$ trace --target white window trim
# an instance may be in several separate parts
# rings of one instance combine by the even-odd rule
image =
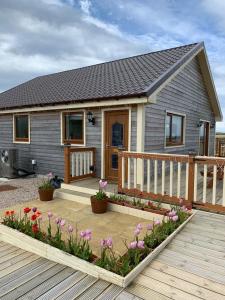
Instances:
[[[65,145],[63,141],[63,114],[66,113],[74,113],[72,112],[77,113],[82,112],[84,116],[84,120],[83,125],[84,123],[83,133],[84,137],[83,135],[84,143],[82,144],[71,144],[71,146],[80,147],[86,147],[86,110],[76,110],[72,109],[74,110],[65,110],[60,112],[60,119],[61,135],[61,146],[64,146]]]
[[[17,113],[19,114],[14,114],[13,117],[13,143],[16,144],[30,144],[31,142],[31,136],[30,127],[31,123],[30,118],[30,114],[28,113]],[[20,141],[16,140],[15,134],[16,134],[15,122],[15,118],[16,116],[20,116],[21,115],[27,115],[28,117],[28,141]]]
[[[186,114],[185,114],[178,112],[174,111],[166,110],[165,114],[164,129],[164,149],[168,149],[179,148],[185,147],[186,141]],[[184,117],[183,122],[183,143],[181,145],[167,146],[166,143],[166,118],[168,113],[169,113],[183,117]]]
[[[198,120],[200,121],[209,123],[209,130],[208,145],[208,155],[210,151],[209,152],[210,148],[210,143],[211,129],[211,121],[210,121],[203,119]],[[198,154],[200,157],[200,126],[199,129],[199,141]]]

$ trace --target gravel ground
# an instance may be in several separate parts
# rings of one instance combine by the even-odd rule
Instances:
[[[22,178],[9,180],[5,181],[0,179],[0,185],[5,185],[3,184],[11,185],[17,187],[17,189],[9,191],[0,192],[0,209],[6,208],[18,203],[21,203],[33,200],[36,200],[38,197],[38,183],[39,183],[41,179],[36,177],[34,178],[35,177],[31,178]]]

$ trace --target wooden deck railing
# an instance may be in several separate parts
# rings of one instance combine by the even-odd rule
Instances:
[[[223,157],[225,157],[225,138],[216,138],[216,156]]]
[[[118,192],[133,196],[164,201],[170,203],[178,203],[182,200],[184,204],[189,206],[207,208],[225,212],[225,158],[211,157],[205,157],[189,155],[179,155],[152,153],[119,152],[119,169]]]
[[[65,183],[69,183],[73,181],[89,177],[95,177],[95,163],[96,149],[93,147],[74,147],[66,146],[64,149],[64,181]]]

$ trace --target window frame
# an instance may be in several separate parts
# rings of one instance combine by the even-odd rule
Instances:
[[[165,120],[165,132],[164,147],[166,148],[181,147],[185,146],[185,140],[186,122],[186,115],[181,113],[179,113],[172,111],[166,111]],[[166,119],[168,115],[171,116],[177,116],[182,118],[181,138],[181,142],[175,144],[171,142],[169,143],[167,143],[166,126]],[[172,125],[172,119],[171,117],[170,132],[170,137],[171,139],[172,128],[171,123]]]
[[[64,145],[69,144],[73,146],[85,146],[86,142],[86,114],[85,110],[74,111],[74,110],[72,111],[62,111],[61,114],[61,145]],[[82,131],[83,138],[80,140],[76,140],[70,139],[72,140],[67,140],[65,137],[66,132],[65,131],[66,127],[65,126],[65,115],[73,115],[76,114],[83,114],[83,133]]]
[[[13,143],[28,144],[30,144],[30,114],[28,113],[22,113],[18,114],[14,114],[13,117]],[[28,138],[20,138],[16,137],[16,117],[20,117],[18,116],[27,116],[28,118]]]

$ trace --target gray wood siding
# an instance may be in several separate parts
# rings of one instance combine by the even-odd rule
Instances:
[[[145,152],[155,152],[183,153],[188,154],[189,151],[199,152],[199,129],[197,126],[198,121],[201,119],[209,121],[214,121],[214,118],[205,86],[203,80],[197,58],[194,58],[168,85],[163,88],[157,97],[156,104],[150,104],[145,107]],[[172,111],[186,115],[185,145],[181,147],[164,148],[165,134],[165,122],[166,110]],[[214,150],[215,128],[210,130],[210,141],[209,154],[214,156]]]

